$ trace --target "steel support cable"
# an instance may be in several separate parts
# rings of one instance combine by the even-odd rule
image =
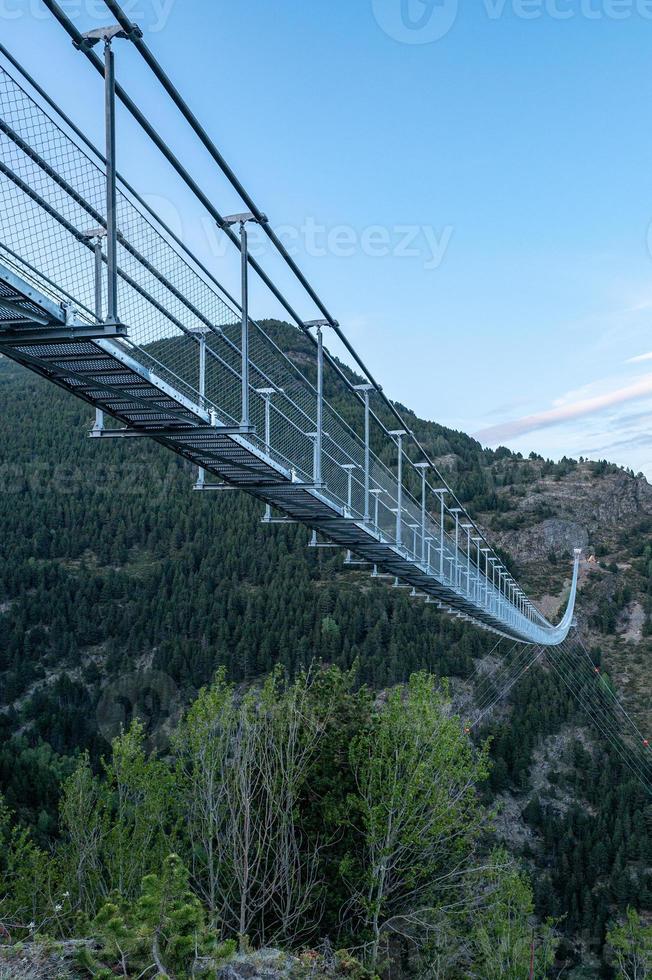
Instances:
[[[539,659],[539,645],[524,644],[523,648],[517,655],[516,659],[510,664],[506,665],[504,671],[501,666],[492,674],[486,675],[487,684],[480,698],[476,703],[477,710],[481,710],[494,699],[499,700],[514,684],[517,679],[524,674],[535,661]],[[517,644],[515,642],[507,655],[508,658]]]
[[[616,753],[635,776],[640,781],[649,789],[649,776],[636,760],[631,757],[631,753],[623,741],[619,733],[604,725],[604,718],[590,701],[582,695],[569,679],[573,674],[572,663],[561,658],[557,662],[550,660],[552,668],[563,682],[577,703],[589,723],[593,725],[597,732]]]
[[[241,245],[237,235],[228,227],[224,227],[224,218],[176,156],[171,151],[122,86],[116,82],[115,93],[150,139],[167,160],[235,246],[240,250]],[[85,46],[84,38],[55,0],[41,0],[46,6],[100,75],[104,76],[104,67],[100,58]],[[310,336],[309,332],[302,320],[280,291],[255,259],[249,254],[249,262],[265,284],[297,324]]]
[[[471,729],[477,727],[486,715],[490,713],[497,704],[504,699],[516,684],[524,675],[544,654],[544,647],[535,647],[533,655],[506,687],[504,687],[490,703],[481,712],[470,724]]]
[[[151,208],[127,180],[118,172],[117,176],[120,183],[129,193],[143,210],[147,212],[184,253],[188,258],[229,301],[234,308],[234,312],[241,312],[241,307],[238,302],[215,277],[205,265],[192,253],[182,241]],[[0,44],[0,52],[59,117],[64,121],[66,125],[85,145],[102,164],[106,166],[106,159],[94,145],[66,114],[56,104],[32,76],[21,66],[4,45]],[[314,390],[314,387],[287,355],[263,329],[257,321],[251,320],[251,324],[257,328],[261,334],[283,360]],[[354,437],[359,438],[348,422],[330,405],[332,412]],[[237,349],[236,345],[229,341],[232,345],[233,349]]]
[[[578,693],[568,679],[567,675],[561,665],[555,662],[553,658],[549,657],[550,665],[566,686],[573,697],[577,701],[589,720],[607,740],[611,746],[616,752],[624,763],[641,783],[648,792],[652,792],[652,786],[646,773],[630,758],[620,737],[603,728],[600,718]],[[564,661],[565,669],[572,677],[572,663],[569,667],[568,661]]]
[[[642,742],[646,742],[646,738],[630,715],[621,701],[615,694],[610,686],[604,685],[605,692],[613,701],[620,711],[625,717],[631,726],[639,736]],[[588,651],[585,646],[580,634],[576,632],[576,639],[580,646],[588,662],[595,673],[597,665],[593,661]],[[599,673],[602,673],[601,668],[598,668]]]
[[[473,673],[467,678],[466,683],[470,684],[474,690],[477,683],[477,692],[480,700],[484,699],[488,691],[500,675],[511,667],[510,656],[520,641],[514,641],[507,652],[493,671],[484,672],[481,668],[481,663],[477,665]],[[492,650],[487,656],[491,657],[499,644],[503,642],[503,636],[499,638]]]
[[[163,155],[239,251],[242,246],[238,237],[229,226],[224,227],[224,218],[180,161],[167,146],[121,85],[116,83],[116,94],[150,139]],[[42,1],[97,71],[104,77],[104,67],[102,62],[94,52],[85,47],[83,37],[55,0],[42,0]],[[257,261],[249,253],[248,258],[249,263],[285,310],[316,346],[316,341],[299,315]],[[354,390],[351,382],[325,349],[324,353],[327,360],[350,389]],[[353,393],[362,406],[364,401],[358,392]],[[379,424],[388,432],[383,423],[378,419]],[[399,417],[397,411],[393,409],[395,415]]]
[[[71,294],[64,289],[9,247],[4,242],[0,241],[0,249],[10,257],[9,265],[13,265],[21,275],[25,275],[25,268],[31,273],[35,283],[41,287],[45,284],[52,290],[53,295],[58,303],[62,296],[73,304],[77,312],[82,312],[89,318],[89,322],[97,322],[95,314],[91,309],[87,307]]]
[[[610,736],[611,742],[616,741],[624,751],[632,756],[632,764],[647,780],[651,777],[647,761],[633,754],[631,747],[626,743],[622,728],[618,726],[616,719],[596,692],[596,676],[585,677],[585,685],[577,684],[576,671],[576,662],[565,643],[559,649],[560,658],[570,677],[576,682],[576,688],[570,681],[567,685],[577,700],[604,736]]]
[[[394,405],[387,398],[369,370],[348,340],[336,321],[267,221],[265,217],[225,159],[215,144],[163,69],[116,0],[105,0],[105,4],[127,34],[139,53],[207,150],[244,202],[260,223],[265,233],[315,304],[326,318],[347,350],[367,379],[379,393],[387,406],[410,435],[419,450],[433,467],[439,478],[443,478]],[[475,525],[471,517],[467,515],[486,542],[482,533]],[[456,495],[452,494],[456,502],[460,503]]]
[[[0,172],[10,179],[27,196],[42,208],[82,245],[93,252],[93,247],[86,236],[79,232],[65,217],[61,215],[0,160]],[[192,340],[196,344],[200,343],[189,329],[123,270],[118,268],[117,273],[120,278],[177,328]],[[172,370],[146,351],[132,343],[132,346],[140,350],[148,357],[160,364],[169,375],[174,375],[184,387],[190,387],[186,381],[175,375]],[[102,260],[106,263],[106,255]],[[215,358],[219,356],[211,352]]]
[[[184,117],[218,166],[261,225],[265,233],[313,302],[330,324],[364,375],[382,396],[382,387],[377,383],[368,369],[346,337],[335,319],[267,221],[265,217],[216,146],[206,131],[142,39],[138,37],[135,27],[115,0],[105,0],[106,5],[130,39],[155,76]],[[387,404],[399,422],[405,424],[398,410],[386,399]]]
[[[514,661],[506,667],[505,671],[500,671],[490,679],[489,685],[483,692],[482,697],[477,700],[476,707],[479,711],[485,708],[492,700],[501,698],[505,690],[510,688],[515,677],[520,676],[524,668],[528,666],[536,655],[537,645],[527,644],[517,655]]]
[[[0,130],[59,187],[76,203],[85,210],[101,227],[106,227],[106,219],[80,194],[18,134],[4,121],[0,118]],[[190,301],[136,249],[122,233],[118,231],[118,241],[125,249],[134,258],[183,305],[196,317],[215,334],[220,335],[227,345],[235,352],[239,352],[237,345]],[[255,324],[263,336],[291,366],[292,361],[285,355],[259,325]],[[267,383],[275,384],[258,365],[254,364],[254,368]],[[331,410],[342,423],[349,428],[352,436],[357,435],[331,406]],[[237,377],[239,373],[219,357],[222,364]],[[295,367],[300,378],[311,387],[309,380]],[[212,349],[208,348],[209,352],[213,357],[218,356]],[[312,425],[312,419],[304,412],[306,418]]]
[[[93,253],[93,247],[88,238],[76,229],[74,225],[58,212],[16,174],[0,160],[0,172],[15,184],[21,191],[55,220],[79,243]],[[118,268],[117,273],[120,278],[177,328],[192,340],[195,344],[199,344],[198,338],[180,321],[123,270]],[[147,352],[143,351],[146,356],[150,357],[162,366],[169,374],[174,375],[173,371]],[[181,378],[176,378],[185,387],[189,387],[186,381]],[[212,356],[221,360],[215,352],[211,351]],[[131,344],[139,350],[143,350],[137,345]],[[106,263],[106,255],[102,260]]]
[[[48,163],[0,117],[0,130],[59,187],[78,205],[89,214],[98,225],[106,229],[107,220]],[[124,234],[118,231],[117,236],[118,243],[183,305],[198,319],[214,333],[221,334],[222,330],[218,327],[189,300],[144,256],[131,244]]]
[[[608,719],[612,730],[622,739],[640,737],[643,744],[647,741],[641,735],[636,726],[626,714],[625,716],[632,730],[626,734],[619,722],[614,709],[619,703],[614,697],[612,692],[601,682],[600,676],[593,671],[588,672],[588,668],[585,668],[584,675],[587,693],[587,697],[591,698],[596,706],[596,711],[601,708],[603,716]],[[639,746],[639,753],[641,760],[647,767],[651,767],[652,763],[641,754]],[[574,654],[566,649],[567,655],[572,659]],[[579,660],[584,668],[586,666],[580,655]]]
[[[100,213],[44,160],[17,134],[0,118],[0,130],[59,187],[99,225],[106,227],[106,222]],[[118,234],[118,241],[153,277],[163,285],[195,316],[217,336],[221,337],[232,350],[239,353],[237,346],[178,290],[143,256],[128,241],[123,234]],[[83,245],[93,250],[87,236],[82,234],[39,195],[0,161],[0,170],[25,193],[56,220]],[[199,345],[197,336],[137,282],[122,269],[118,269],[118,274],[124,281],[195,343]],[[206,350],[210,357],[217,360],[235,377],[239,377],[238,372],[207,344]],[[273,384],[266,374],[254,364],[254,368],[266,382]],[[172,370],[153,357],[167,371]],[[106,255],[102,259],[106,264]]]
[[[481,685],[480,692],[476,700],[476,708],[481,709],[494,698],[497,692],[510,684],[513,676],[517,674],[530,657],[532,650],[537,648],[530,644],[523,644],[523,648],[519,650],[513,661],[507,661],[512,652],[511,649],[505,662],[492,674],[486,676],[486,682]]]
[[[468,677],[464,679],[466,683],[473,683],[476,675],[480,673],[480,668],[482,660],[492,656],[499,646],[503,639],[504,638],[499,638],[494,644],[490,651],[482,656],[472,672]]]
[[[578,672],[584,678],[588,691],[600,691],[595,700],[600,702],[606,714],[608,710],[620,706],[612,691],[604,685],[601,675],[593,669],[589,669],[582,655],[577,655],[567,641],[562,647],[566,655],[575,665]],[[640,734],[637,728],[626,713],[624,713],[625,720],[631,725],[636,735]],[[614,714],[610,714],[614,727],[618,727]],[[621,728],[617,729],[622,732]]]
[[[443,477],[392,402],[384,395],[383,390],[353,347],[335,319],[267,221],[264,215],[228,163],[159,63],[121,7],[115,0],[104,0],[106,5],[148,66],[231,184],[262,226],[263,230],[302,286],[333,329],[364,375],[383,399],[386,405],[409,434],[416,446],[430,464],[441,480]],[[463,506],[464,511],[484,539],[482,533]],[[460,503],[455,494],[450,491],[456,502]]]
[[[147,212],[193,263],[207,277],[239,312],[240,307],[237,301],[216,278],[210,271],[188,248],[169,226],[160,218],[127,180],[118,171],[116,175],[119,182],[129,193],[143,210]],[[39,84],[13,56],[0,41],[0,52],[56,114],[60,117],[77,138],[82,141],[103,166],[106,166],[106,158],[92,142],[61,109]]]
[[[68,125],[70,125],[74,132],[82,138],[87,146],[92,149],[96,156],[105,162],[105,158],[96,149],[93,145],[69,119],[63,115],[54,103],[27,74],[21,67],[3,46],[3,51],[10,61],[13,64],[26,76],[31,85],[33,83],[36,89],[48,102],[55,111],[61,115]],[[181,172],[182,166],[179,162],[172,159],[164,144],[160,146],[157,139],[155,138],[156,134],[149,128],[144,119],[136,108],[131,102],[128,97],[122,99],[122,94],[118,91],[119,85],[116,90],[127,107],[143,127],[148,136],[153,140],[159,149],[173,165],[179,174],[185,181],[186,177]],[[166,231],[179,243],[195,264],[205,272],[214,283],[230,300],[239,311],[241,309],[240,305],[231,297],[221,285],[196,258],[180,241],[167,227]],[[325,351],[327,358],[331,364],[350,389],[361,404],[363,403],[359,394],[355,392],[350,381],[344,374],[339,366],[331,358],[327,351]],[[72,31],[68,29],[68,24],[63,22],[68,20],[63,13],[59,18],[57,11],[53,9],[57,4],[51,6],[52,11],[57,18],[68,31],[73,40],[77,41],[73,27]],[[302,322],[292,309],[285,304],[285,308],[301,327],[314,344],[314,339]],[[85,52],[91,61],[103,75],[103,66],[96,56],[90,57],[92,52]],[[124,184],[128,189],[140,203],[144,203],[134,190],[123,180]],[[386,434],[388,430],[372,411],[372,415]],[[334,414],[346,427],[350,429],[350,427],[335,410],[331,408]],[[264,282],[266,278],[262,271],[252,259],[252,264],[258,273],[262,275]],[[255,324],[261,330],[261,334],[267,338],[272,344],[273,342],[262,329],[259,324]],[[218,223],[221,224],[221,218],[217,212],[213,216]],[[207,199],[200,202],[210,208],[210,202]],[[239,247],[239,240],[235,237],[231,237],[235,244]],[[288,363],[292,363],[287,356],[283,354],[284,358]],[[266,282],[269,287],[273,289],[273,284]],[[197,189],[189,184],[194,193]],[[158,221],[161,227],[165,227],[162,222]],[[145,205],[150,214],[152,214],[151,210]],[[274,343],[274,347],[278,350],[280,349]],[[306,381],[305,376],[298,372]],[[282,297],[277,296],[282,302]],[[355,434],[351,428],[351,433]],[[44,0],[48,6],[47,0]]]
[[[220,215],[180,163],[162,142],[142,114],[122,88],[118,86],[116,90],[119,97],[155,144],[207,208],[217,222],[222,226],[222,220]],[[82,37],[54,0],[43,0],[46,5],[75,42],[84,48]],[[305,331],[305,326],[256,262],[251,262],[253,266],[284,307]],[[382,391],[369,375],[364,366],[346,340],[342,338],[354,357],[381,395],[386,404],[395,416],[404,425],[402,417],[393,404],[383,395]],[[83,51],[99,73],[104,75],[104,68],[99,58],[87,49]],[[411,437],[437,474],[442,476],[412,432]],[[352,388],[352,384],[328,354],[328,359],[337,372],[344,380],[348,387]],[[231,240],[239,247],[239,243],[235,235],[230,235]],[[482,540],[486,542],[486,538],[474,524],[474,528],[479,532]],[[453,498],[459,503],[458,499],[450,488],[447,488]],[[385,432],[388,432],[383,423],[377,420]],[[516,605],[507,600],[510,607],[516,609]],[[355,393],[358,401],[362,402],[360,395]]]
[[[336,331],[339,338],[401,426],[406,429],[414,443],[453,498],[467,516],[484,542],[491,548],[485,537],[454,493],[447,485],[441,473],[392,402],[384,393],[303,275],[272,231],[264,222],[262,226],[269,235],[272,241],[276,240],[281,256],[285,252],[290,263],[299,279]],[[121,85],[116,84],[116,94],[219,225],[223,228],[223,219],[181,163],[166,146]],[[100,59],[85,46],[83,37],[55,0],[42,0],[46,6],[100,74],[104,76],[104,68]],[[143,56],[143,49],[148,52],[146,60],[166,89],[184,114],[183,104],[187,112],[186,118],[194,128],[192,118],[208,142],[212,144],[205,132],[144,44],[139,50]],[[299,326],[316,342],[301,319],[254,258],[249,255],[249,262],[263,281]],[[127,24],[130,34],[133,26],[117,3],[110,3],[109,8],[124,28]],[[325,352],[328,361],[352,391],[353,386],[337,363]],[[243,187],[239,193],[255,215],[263,217]],[[241,243],[229,227],[224,231],[239,250]],[[222,168],[220,152],[213,145],[214,158]],[[231,181],[231,174],[237,182],[236,189],[241,186],[229,168],[223,171]],[[358,392],[353,392],[361,405],[364,401]],[[376,419],[387,434],[388,430],[381,420]]]

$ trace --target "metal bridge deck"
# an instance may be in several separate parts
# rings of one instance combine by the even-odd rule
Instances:
[[[216,488],[240,488],[315,531],[454,614],[513,639],[544,645],[561,644],[571,628],[579,562],[576,555],[567,610],[555,626],[536,609],[459,500],[396,406],[387,397],[320,302],[323,320],[301,320],[257,261],[247,257],[245,222],[265,218],[245,213],[225,219],[199,194],[205,208],[241,249],[242,280],[240,305],[226,292],[213,274],[115,172],[111,138],[104,158],[48,96],[14,61],[0,61],[0,352],[94,406],[124,428],[105,428],[100,415],[92,434],[99,439],[151,437],[200,468],[199,489],[208,473],[223,483]],[[297,323],[297,334],[313,340],[299,356],[291,358],[275,330],[247,317],[248,261]],[[324,347],[322,329],[333,328],[362,371],[362,378],[352,378]],[[113,104],[112,80],[107,75],[105,96]],[[240,222],[240,239],[229,227]]]
[[[459,592],[440,583],[405,551],[383,537],[373,525],[350,516],[317,486],[296,481],[295,475],[252,443],[247,432],[239,432],[181,394],[131,356],[125,341],[100,337],[73,339],[75,332],[102,331],[80,323],[65,324],[69,312],[14,275],[8,277],[0,265],[0,352],[123,423],[125,428],[92,432],[98,438],[150,437],[233,488],[247,492],[299,522],[323,534],[329,541],[350,551],[358,557],[486,628],[503,634],[505,625],[498,619],[482,612]],[[43,339],[26,342],[19,339],[25,327],[29,335],[42,333]]]

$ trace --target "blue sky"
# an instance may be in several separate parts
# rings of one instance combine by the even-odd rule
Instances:
[[[652,475],[652,329],[652,0],[237,0],[131,0],[124,5],[145,31],[146,39],[382,383],[387,393],[432,419],[525,452],[605,457]],[[37,0],[0,0],[1,39],[76,120],[102,140],[101,83]],[[237,289],[237,259],[163,163],[149,151],[124,112],[119,111],[119,167],[233,289]],[[118,77],[138,99],[176,152],[200,175],[222,213],[239,210],[241,205],[128,45],[118,47]],[[81,30],[111,21],[100,0],[67,0],[66,9]],[[277,274],[306,319],[317,314],[271,253],[254,242],[266,267]],[[253,311],[262,316],[280,312],[270,297],[253,285]]]

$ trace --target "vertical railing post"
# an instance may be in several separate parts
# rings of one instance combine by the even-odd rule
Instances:
[[[364,519],[367,524],[370,520],[370,392],[374,390],[374,386],[370,384],[354,385],[355,390],[362,392],[364,403]]]
[[[481,552],[485,557],[485,594],[484,601],[487,608],[489,607],[489,560],[490,548],[482,548]]]
[[[359,467],[353,463],[342,464],[342,468],[347,472],[347,517],[351,518],[353,517],[352,502],[352,484],[353,470]]]
[[[103,312],[102,291],[102,278],[103,264],[102,239],[99,230],[94,245],[94,296],[95,316],[98,322],[102,321]],[[104,430],[104,412],[100,409],[96,407],[95,424],[95,429],[99,431]]]
[[[311,439],[313,447],[313,483],[317,484],[316,476],[319,468],[318,453],[318,447],[317,432],[312,432],[307,435]]]
[[[103,262],[102,239],[102,233],[99,228],[95,233],[94,250],[94,311],[96,319],[101,323],[103,314],[103,299],[102,280]]]
[[[463,510],[460,508],[453,508],[448,511],[454,516],[455,526],[455,545],[454,568],[454,574],[453,578],[455,587],[459,587],[459,573],[460,569],[459,554],[459,530],[460,526],[459,521],[459,515]]]
[[[385,491],[380,488],[375,488],[370,491],[370,495],[374,496],[374,517],[373,522],[377,532],[381,536],[381,531],[379,525],[379,498]]]
[[[347,517],[351,519],[353,518],[352,498],[352,486],[353,470],[357,468],[357,464],[349,463],[347,464],[343,464],[342,467],[347,473],[347,502],[346,511]],[[350,549],[348,549],[346,555],[345,562],[350,563],[352,559],[352,555]]]
[[[426,497],[427,487],[426,474],[431,465],[426,461],[415,464],[415,467],[421,471],[421,563],[425,564],[426,538]]]
[[[382,534],[379,525],[379,498],[385,491],[380,488],[375,488],[370,491],[374,498],[374,518],[373,520],[374,526],[379,537],[382,541]],[[372,572],[373,577],[378,577],[377,565],[374,564]]]
[[[467,588],[467,595],[470,599],[471,591],[470,583],[471,547],[471,531],[474,527],[469,523],[462,525],[462,529],[466,531],[467,535],[467,559],[466,566]]]
[[[427,573],[430,574],[431,560],[431,548],[433,540],[431,536],[425,538],[427,549],[427,554],[426,565]]]
[[[495,594],[496,587],[495,582],[495,578],[496,568],[498,561],[496,558],[492,557],[488,559],[492,567],[491,572],[491,580],[492,592],[490,605],[493,610],[494,605],[497,604],[497,598]]]
[[[249,378],[250,372],[249,339],[248,261],[249,263],[247,223],[266,223],[267,219],[265,215],[258,217],[251,212],[232,215],[224,218],[221,227],[227,228],[238,224],[240,235],[241,271],[241,426],[245,430],[251,427]]]
[[[272,395],[276,393],[277,389],[270,387],[255,389],[256,393],[262,397],[264,404],[264,446],[265,452],[269,457],[271,450],[271,401]],[[271,505],[266,503],[263,519],[263,523],[271,523]]]
[[[323,435],[324,383],[324,365],[323,328],[331,326],[331,322],[325,318],[306,322],[305,327],[316,329],[317,357],[316,400],[316,433],[314,483],[322,483]]]
[[[117,272],[117,227],[116,160],[115,107],[115,61],[110,36],[104,39],[105,112],[106,174],[107,257],[108,282],[107,297],[107,323],[118,323]]]
[[[476,570],[474,594],[475,601],[480,603],[481,585],[481,568],[480,545],[482,538],[476,535],[471,539],[476,545]]]
[[[402,546],[402,511],[403,507],[402,503],[403,497],[402,476],[403,468],[403,437],[408,433],[403,429],[390,431],[389,435],[396,439],[398,453],[397,476],[397,498],[396,521],[396,543],[399,548]]]
[[[241,339],[241,424],[243,428],[250,425],[249,374],[249,325],[248,302],[248,239],[246,222],[242,221],[240,225],[241,257],[241,296],[242,316]]]
[[[199,387],[200,407],[206,408],[206,328],[199,330]]]
[[[98,324],[103,323],[103,258],[102,239],[107,236],[105,228],[97,227],[83,233],[83,237],[92,245],[94,256],[94,315]],[[96,407],[95,414],[94,432],[100,432],[104,430],[104,412]]]
[[[318,327],[316,332],[318,352],[317,357],[317,395],[316,418],[317,445],[316,450],[316,470],[314,479],[316,483],[321,483],[322,477],[323,430],[323,333],[321,327]]]
[[[206,333],[207,329],[205,326],[194,332],[198,339],[199,353],[199,385],[198,390],[200,407],[206,409]],[[203,488],[205,481],[205,469],[199,465],[197,473],[197,480],[196,487],[199,489]]]
[[[409,529],[413,531],[413,549],[412,549],[414,557],[417,558],[417,532],[420,525],[417,523],[412,523],[408,525]]]
[[[444,550],[445,528],[445,494],[448,492],[446,488],[439,488],[434,491],[439,498],[440,508],[440,518],[439,553],[440,557],[439,568],[439,575],[440,581],[444,582]]]
[[[115,59],[112,42],[116,38],[128,38],[132,40],[142,37],[142,31],[134,24],[128,33],[118,24],[95,29],[82,34],[80,42],[75,42],[76,47],[88,53],[99,41],[104,41],[104,101],[106,176],[105,200],[106,206],[107,268],[107,306],[105,324],[114,325],[119,323],[118,309],[117,212],[115,85]]]

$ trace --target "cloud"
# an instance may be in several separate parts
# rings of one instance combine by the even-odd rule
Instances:
[[[494,444],[534,431],[563,423],[572,420],[592,415],[607,408],[652,395],[652,374],[647,374],[635,382],[612,391],[571,401],[548,410],[486,428],[474,434],[476,439],[486,444]]]
[[[587,450],[581,455],[590,455],[598,453],[608,453],[616,450],[638,448],[648,448],[652,446],[652,434],[644,433],[634,437],[617,441]]]
[[[648,352],[628,359],[625,363],[634,364],[652,360],[652,352]]]

